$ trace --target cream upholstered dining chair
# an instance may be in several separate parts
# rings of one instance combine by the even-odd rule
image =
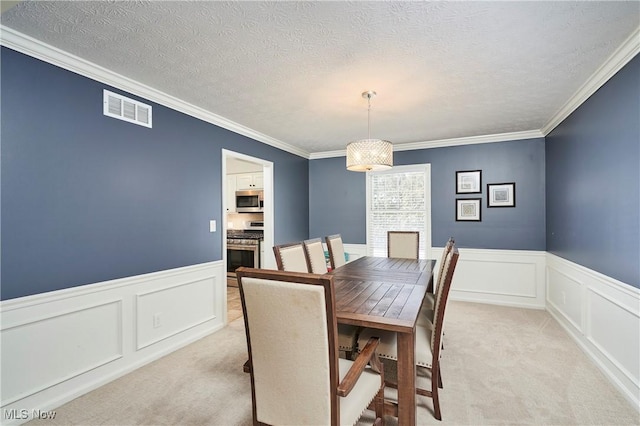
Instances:
[[[319,274],[324,274],[328,272],[327,265],[322,241],[319,237],[314,239],[304,240],[303,243],[304,247],[307,257],[309,265],[309,272]]]
[[[354,361],[339,358],[336,343],[336,319],[333,277],[281,271],[253,269],[240,267],[237,274],[244,318],[249,359],[248,363],[251,380],[253,424],[287,425],[354,425],[373,400],[377,419],[376,424],[382,424],[384,405],[384,375],[382,365],[376,354],[377,338],[370,339]]]
[[[439,404],[438,389],[441,385],[441,378],[440,364],[442,349],[442,336],[445,310],[453,276],[459,256],[458,250],[454,247],[446,257],[443,273],[443,278],[436,289],[434,318],[433,323],[428,326],[416,325],[416,349],[415,356],[418,375],[417,379],[416,394],[432,397],[435,418],[441,421],[441,412]],[[397,361],[397,335],[393,332],[369,329],[365,328],[360,334],[359,341],[363,342],[374,335],[380,338],[380,344],[378,348],[379,357]],[[385,384],[390,387],[397,387],[397,383],[390,383]],[[424,380],[428,380],[430,386],[423,386]]]
[[[425,326],[427,322],[431,323],[433,318],[435,295],[438,286],[443,276],[443,272],[447,256],[455,246],[455,240],[451,236],[445,245],[438,267],[438,274],[434,281],[435,284],[432,292],[427,292],[423,301],[418,322],[420,324]]]
[[[329,253],[331,268],[335,269],[345,264],[345,255],[343,242],[340,234],[333,235],[327,236],[325,238]]]
[[[309,265],[305,250],[304,249],[303,242],[294,242],[296,243],[291,243],[273,246],[273,249],[278,270],[296,272],[309,272]]]
[[[309,265],[309,272],[317,274],[324,274],[328,272],[323,246],[320,238],[316,238],[303,241],[303,243]],[[340,351],[344,351],[347,359],[351,359],[356,349],[358,332],[360,328],[355,326],[344,324],[338,324],[338,346]]]
[[[435,282],[434,292],[427,292],[424,297],[417,321],[417,325],[425,327],[432,327],[434,317],[435,293],[437,289],[444,277],[443,272],[448,254],[455,248],[455,243],[453,237],[450,237],[443,250],[442,256],[439,265],[439,271],[437,277],[433,282]],[[443,384],[441,375],[438,376],[439,381],[438,386],[443,389]],[[441,349],[444,349],[444,343],[441,341]]]
[[[419,232],[415,231],[387,231],[387,239],[388,257],[394,258],[419,259]]]

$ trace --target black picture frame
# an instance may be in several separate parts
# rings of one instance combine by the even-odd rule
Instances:
[[[456,198],[456,221],[472,221],[481,222],[481,212],[482,198]]]
[[[466,170],[464,171],[456,171],[456,194],[478,194],[482,193],[482,170]]]
[[[515,182],[508,182],[506,183],[495,183],[487,184],[487,208],[507,208],[516,206],[516,195]]]

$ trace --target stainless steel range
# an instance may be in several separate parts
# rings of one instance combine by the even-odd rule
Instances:
[[[260,268],[260,241],[262,241],[264,236],[262,230],[227,230],[227,276],[231,277],[235,277],[235,270],[241,266]]]

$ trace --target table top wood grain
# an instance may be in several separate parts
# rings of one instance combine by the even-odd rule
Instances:
[[[344,265],[330,272],[334,279],[337,321],[341,323],[407,333],[414,328],[425,293],[433,275],[435,260],[416,260],[366,256]]]

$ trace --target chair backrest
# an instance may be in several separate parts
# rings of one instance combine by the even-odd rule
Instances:
[[[394,258],[419,259],[419,232],[415,231],[387,231],[387,237],[388,257]]]
[[[327,245],[329,253],[330,261],[332,269],[335,269],[340,266],[344,265],[346,263],[343,242],[340,234],[336,234],[334,235],[326,236],[325,238]]]
[[[334,286],[330,275],[317,275],[246,268],[242,267],[236,270],[243,310],[251,376],[253,415],[254,423],[277,424],[338,424],[339,414],[337,390],[339,369],[338,364]]]
[[[443,270],[443,279],[439,279],[439,284],[436,290],[435,296],[433,320],[433,331],[431,335],[431,348],[434,360],[439,359],[440,355],[444,318],[445,311],[452,282],[454,272],[458,261],[459,255],[458,249],[454,245],[446,258]]]
[[[320,238],[316,238],[303,241],[304,246],[309,264],[309,272],[318,274],[322,274],[327,273],[327,266],[322,241]]]
[[[302,242],[294,242],[296,243],[291,243],[274,246],[273,249],[278,270],[293,272],[308,272],[309,268],[307,259],[303,244]]]
[[[437,279],[434,291],[435,294],[435,290],[439,284],[441,279],[443,279],[443,272],[447,256],[453,248],[455,244],[453,237],[450,237],[445,245],[439,265]]]

